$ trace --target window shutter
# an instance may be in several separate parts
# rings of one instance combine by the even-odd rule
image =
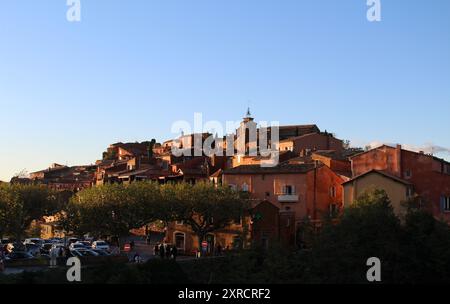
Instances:
[[[295,195],[296,193],[296,187],[294,186],[292,186],[292,194]]]
[[[445,206],[446,198],[443,196],[441,196],[440,202],[440,206],[441,212],[444,212],[445,208]]]

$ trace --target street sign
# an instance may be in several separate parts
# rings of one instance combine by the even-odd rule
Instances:
[[[208,242],[207,241],[203,241],[202,243],[202,247],[205,249],[209,248],[208,247]]]
[[[131,247],[130,244],[125,244],[124,249],[126,252],[127,252],[131,251]]]

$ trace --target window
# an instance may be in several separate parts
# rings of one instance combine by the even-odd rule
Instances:
[[[184,225],[184,221],[176,221],[176,225],[180,225],[178,226]]]
[[[270,197],[271,195],[271,193],[270,192],[266,192],[265,195],[266,197]]]
[[[245,192],[249,192],[249,187],[245,182],[242,186],[242,191]]]
[[[336,189],[333,185],[331,188],[330,186],[330,197],[335,198],[336,196]]]
[[[237,190],[237,186],[234,184],[229,184],[229,187],[233,190]]]
[[[291,185],[285,185],[283,188],[283,194],[286,195],[294,195],[295,193],[295,187]]]
[[[448,197],[442,196],[441,199],[441,210],[444,212],[450,212],[450,197]]]
[[[412,174],[411,170],[406,170],[405,174],[405,178],[411,178]]]

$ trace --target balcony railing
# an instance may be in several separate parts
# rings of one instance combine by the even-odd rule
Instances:
[[[282,195],[278,195],[278,201],[281,203],[294,203],[299,201],[299,195],[293,194],[280,194]]]

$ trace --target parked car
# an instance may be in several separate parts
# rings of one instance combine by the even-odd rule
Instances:
[[[70,244],[69,249],[71,250],[84,249],[88,249],[88,247],[84,244],[80,242],[78,242]]]
[[[79,240],[78,238],[70,237],[72,238],[68,238],[66,241],[66,244],[69,246],[74,243],[78,242]]]
[[[86,241],[78,241],[77,243],[83,244],[87,247],[85,248],[91,248],[92,244],[91,242],[84,240]]]
[[[100,256],[111,256],[111,254],[107,251],[99,249],[93,249],[91,250],[95,252]]]
[[[25,243],[26,251],[27,252],[31,254],[31,255],[36,256],[40,255],[40,249],[41,247],[35,244],[31,243],[27,243],[26,245]]]
[[[110,251],[110,246],[104,241],[94,241],[92,245],[92,249],[98,249],[106,251]]]
[[[54,244],[52,243],[46,243],[42,245],[40,249],[41,254],[49,254],[51,249],[53,248]]]
[[[9,253],[13,252],[14,251],[26,251],[26,247],[23,243],[19,242],[15,242],[13,243],[8,243],[6,247],[6,251]]]
[[[13,252],[9,254],[6,256],[6,260],[28,260],[36,258],[29,253],[27,252],[22,252],[16,251],[18,252]]]
[[[25,241],[23,243],[24,245],[29,244],[34,244],[40,246],[45,242],[42,239],[38,238],[27,238],[29,239],[25,239]]]
[[[6,238],[1,240],[1,245],[4,246],[14,241],[11,240]]]
[[[52,245],[51,249],[57,248],[57,249],[61,248],[65,249],[67,247],[62,243],[56,243]]]
[[[73,256],[76,257],[86,257],[91,256],[96,257],[100,256],[100,254],[90,249],[75,249],[70,251]]]

